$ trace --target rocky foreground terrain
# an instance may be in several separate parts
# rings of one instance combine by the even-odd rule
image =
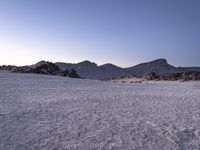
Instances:
[[[114,83],[110,81],[106,82],[93,80],[74,79],[66,77],[53,76],[36,74],[11,73],[0,70],[0,149],[5,150],[67,150],[162,150],[200,150],[200,81],[190,82],[164,81],[144,83]]]
[[[115,82],[119,82],[126,83],[126,82],[131,83],[139,83],[146,82],[146,83],[150,81],[178,81],[182,82],[189,81],[200,81],[200,72],[190,71],[186,71],[188,72],[179,72],[171,74],[158,75],[155,73],[151,73],[147,75],[141,76],[127,76],[115,78],[110,79]]]

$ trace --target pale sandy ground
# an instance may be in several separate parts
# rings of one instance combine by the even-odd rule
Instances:
[[[71,79],[62,77],[39,75],[6,73],[0,72],[0,150],[96,150],[176,150],[200,150],[200,82],[167,82],[139,83],[122,83],[106,82],[91,80]]]

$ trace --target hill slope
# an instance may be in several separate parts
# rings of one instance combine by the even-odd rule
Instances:
[[[129,68],[125,68],[125,69],[129,74],[138,75],[146,75],[152,72],[154,72],[159,75],[169,73],[175,73],[177,71],[176,67],[173,66],[168,64],[166,59],[159,59],[149,62],[143,63]]]
[[[84,78],[95,79],[101,79],[115,77],[121,76],[125,75],[125,71],[121,68],[112,64],[106,64],[101,66],[97,66],[97,64],[89,61],[84,61],[76,64],[66,63],[62,63],[58,62],[54,64],[58,65],[61,69],[72,69],[72,68],[76,70],[79,75]]]
[[[178,72],[193,71],[200,71],[200,67],[181,67],[177,68],[169,64],[168,63],[166,59],[161,58],[156,60],[144,63],[138,64],[138,65],[126,68],[122,68],[114,65],[112,64],[107,64],[99,66],[95,63],[93,63],[89,61],[85,61],[75,64],[68,63],[64,63],[58,62],[54,64],[58,65],[61,69],[65,70],[66,69],[75,69],[80,76],[85,78],[94,79],[101,79],[117,77],[132,75],[134,75],[141,76],[146,75],[152,72],[154,72],[159,75],[165,74],[169,74]]]
[[[88,61],[88,60],[78,63],[75,64],[71,63],[56,62],[55,64],[60,68],[65,71],[66,69],[68,70],[75,69],[80,76],[84,78],[93,79],[103,79],[117,77],[133,75],[141,76],[146,75],[150,73],[155,72],[157,75],[170,74],[178,72],[196,71],[200,71],[200,67],[175,67],[169,64],[168,63],[166,59],[162,58],[160,59],[155,60],[148,62],[142,63],[135,66],[130,67],[126,68],[122,68],[112,64],[106,64],[98,66],[96,63]],[[41,61],[33,65],[31,65],[32,68],[37,67],[46,63],[45,61]]]

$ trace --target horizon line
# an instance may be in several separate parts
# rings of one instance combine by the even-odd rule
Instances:
[[[158,58],[156,59],[144,61],[136,64],[134,64],[130,66],[123,66],[123,67],[119,65],[117,65],[113,63],[109,62],[100,64],[95,62],[96,61],[91,61],[87,59],[81,61],[73,62],[56,61],[53,61],[42,59],[41,60],[36,62],[36,63],[27,64],[23,65],[7,64],[0,64],[0,66],[18,66],[16,67],[29,66],[34,65],[38,63],[43,61],[47,62],[58,63],[73,64],[77,64],[88,61],[88,62],[96,64],[98,67],[101,66],[109,64],[122,68],[128,68],[136,66],[141,64],[148,63],[158,60],[161,60],[162,59],[167,61],[168,64],[173,66],[177,68],[180,67],[200,67],[200,66],[176,66],[172,64],[168,63],[168,60],[165,58]]]

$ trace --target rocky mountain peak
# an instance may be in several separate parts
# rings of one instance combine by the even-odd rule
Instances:
[[[47,64],[47,61],[41,60],[43,61],[40,61],[35,64],[30,66],[31,68],[35,68],[42,65]]]
[[[164,58],[160,58],[162,59],[158,59],[151,62],[153,64],[159,64],[164,65],[168,65],[168,63],[166,59]]]
[[[97,64],[93,62],[91,62],[87,60],[84,61],[77,64],[83,66],[86,66],[91,67],[89,66],[97,67]]]

